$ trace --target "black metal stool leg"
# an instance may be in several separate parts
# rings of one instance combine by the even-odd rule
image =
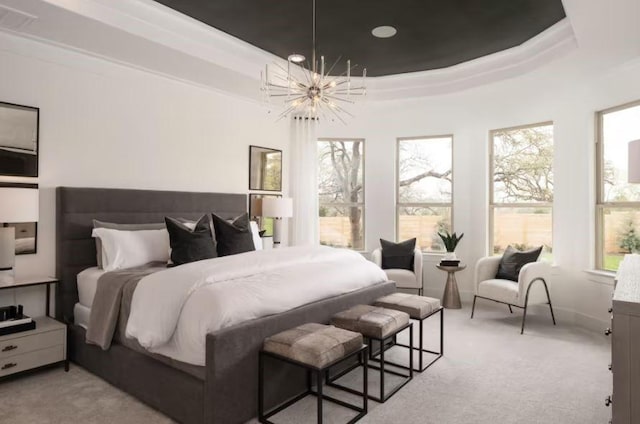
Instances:
[[[409,349],[409,380],[413,379],[414,370],[413,363],[413,323],[410,324],[409,330],[411,342],[411,346]],[[421,357],[422,356],[422,352],[420,352]]]
[[[365,351],[362,353],[363,363],[363,412],[366,414],[368,411],[368,359]]]
[[[317,423],[322,424],[323,420],[323,388],[322,371],[317,371],[316,375],[317,383]]]
[[[422,370],[423,368],[423,321],[425,320],[420,320],[419,323],[419,332],[420,330],[419,339],[419,369]],[[412,339],[411,344],[413,347],[413,341]],[[411,350],[410,353],[413,357]]]
[[[380,399],[384,401],[384,379],[385,381],[384,375],[385,361],[384,357],[385,349],[381,348],[380,352]]]

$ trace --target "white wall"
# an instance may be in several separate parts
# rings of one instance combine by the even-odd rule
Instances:
[[[252,144],[283,149],[287,165],[289,136],[287,122],[277,123],[260,105],[142,71],[136,70],[55,47],[0,33],[0,101],[40,107],[40,177],[36,180],[40,186],[40,217],[38,229],[38,254],[18,256],[16,262],[16,276],[55,275],[55,216],[54,187],[61,186],[107,187],[244,193],[248,191],[248,146]],[[25,304],[26,314],[39,315],[44,313],[43,288],[21,290],[16,294],[18,302]],[[13,293],[0,294],[0,305],[13,302]],[[283,185],[286,189],[288,172],[285,165]]]
[[[589,327],[602,329],[608,319],[607,310],[611,302],[612,279],[585,273],[594,266],[594,120],[596,111],[640,98],[640,62],[604,72],[584,72],[585,59],[576,54],[527,75],[456,94],[418,99],[368,104],[359,111],[358,118],[346,126],[333,125],[321,127],[320,137],[356,137],[365,139],[366,244],[369,251],[377,247],[379,238],[395,239],[395,145],[397,137],[403,137],[454,134],[454,228],[466,235],[456,253],[470,266],[457,276],[464,298],[471,299],[473,270],[476,260],[487,254],[488,188],[488,131],[494,129],[553,120],[555,125],[554,139],[555,143],[554,258],[556,265],[551,285],[552,298],[561,320],[575,320]],[[441,297],[446,276],[433,265],[440,260],[440,255],[425,255],[425,287],[428,294]]]

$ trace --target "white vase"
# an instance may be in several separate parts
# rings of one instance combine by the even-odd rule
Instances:
[[[444,260],[457,260],[457,256],[456,256],[455,252],[446,252],[444,256]]]

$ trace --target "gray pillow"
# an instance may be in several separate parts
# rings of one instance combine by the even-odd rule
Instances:
[[[414,269],[414,252],[416,244],[416,237],[399,243],[395,243],[380,238],[380,242],[382,250],[382,258],[381,269],[405,269],[411,271]]]
[[[222,218],[215,214],[212,214],[218,256],[226,256],[255,250],[255,248],[249,222],[248,213],[244,214],[236,218],[231,222]]]
[[[520,251],[509,245],[502,256],[496,276],[497,279],[502,279],[511,280],[517,282],[521,268],[528,263],[536,262],[542,250],[542,246],[537,248],[525,251]]]
[[[208,215],[204,215],[195,225],[193,229],[186,226],[178,220],[169,217],[165,217],[165,221],[170,240],[171,251],[170,264],[167,266],[175,266],[193,262],[217,257],[216,244],[212,237],[211,226],[211,219]]]
[[[154,223],[132,224],[122,224],[105,222],[93,219],[93,228],[102,228],[126,231],[155,230],[165,229],[165,223]],[[100,238],[95,238],[96,248],[96,254],[97,266],[101,269],[103,268],[102,257],[102,246]]]

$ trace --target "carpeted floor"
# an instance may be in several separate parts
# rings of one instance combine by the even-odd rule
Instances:
[[[462,311],[445,310],[445,357],[411,382],[384,404],[370,403],[370,412],[360,423],[508,424],[512,423],[583,424],[608,422],[610,410],[604,406],[604,398],[611,393],[611,373],[606,369],[610,359],[609,341],[603,335],[560,323],[554,328],[547,314],[531,315],[524,336],[519,335],[520,310],[510,315],[506,306],[479,301],[474,319],[470,321],[468,304]],[[119,423],[171,423],[169,419],[73,364],[68,374],[60,368],[47,370],[0,383],[0,423]],[[314,421],[316,405],[310,397],[275,417],[274,421],[286,423],[305,423]],[[336,422],[350,415],[328,404],[325,408],[325,422]],[[345,383],[356,383],[360,376],[355,372],[345,377]],[[376,384],[376,375],[371,373],[371,383]],[[435,330],[435,321],[425,332]],[[398,358],[407,353],[397,351]]]

